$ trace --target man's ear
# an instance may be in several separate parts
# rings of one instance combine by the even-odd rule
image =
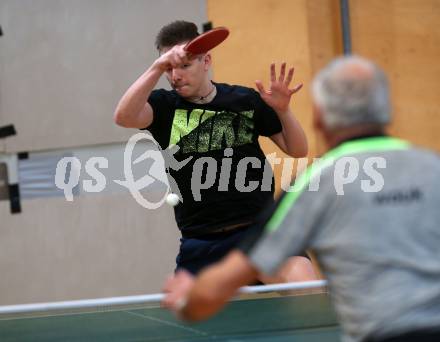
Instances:
[[[320,154],[328,150],[329,146],[329,135],[330,133],[326,128],[323,118],[323,112],[320,108],[315,102],[313,105],[313,128],[317,137],[317,140],[323,143],[325,145],[319,146],[318,147],[318,153]]]
[[[206,53],[203,58],[204,66],[205,71],[208,71],[211,66],[212,62],[212,58],[210,53]]]
[[[323,114],[321,109],[314,103],[313,106],[313,127],[316,131],[323,132],[325,126],[324,125],[322,116]]]

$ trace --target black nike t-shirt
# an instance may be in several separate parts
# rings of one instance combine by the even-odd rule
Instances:
[[[250,88],[215,83],[217,90],[215,98],[209,104],[196,104],[186,101],[174,91],[160,90],[153,91],[148,100],[154,111],[154,121],[148,128],[163,150],[172,145],[177,145],[180,149],[173,157],[178,161],[183,161],[189,158],[189,162],[178,170],[172,167],[168,169],[169,174],[176,182],[183,199],[175,208],[175,214],[178,227],[184,232],[195,235],[203,235],[224,226],[252,221],[268,202],[273,200],[273,192],[274,188],[272,171],[258,142],[258,136],[270,136],[281,131],[282,127],[276,113],[264,102],[256,91]]]

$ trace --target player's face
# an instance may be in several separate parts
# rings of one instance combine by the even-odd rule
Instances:
[[[175,68],[171,68],[166,71],[166,78],[174,90],[181,96],[186,98],[189,97],[196,97],[205,95],[201,91],[203,84],[206,84],[206,79],[209,78],[210,55],[204,55],[195,58]]]

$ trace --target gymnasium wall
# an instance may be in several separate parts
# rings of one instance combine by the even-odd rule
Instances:
[[[113,112],[118,101],[126,89],[151,63],[157,55],[154,45],[155,34],[164,24],[176,19],[184,19],[196,22],[200,27],[207,21],[205,0],[132,0],[128,1],[114,0],[1,0],[0,5],[0,23],[3,33],[0,39],[0,126],[14,124],[18,135],[0,139],[0,156],[11,156],[18,152],[27,152],[27,158],[19,160],[18,167],[22,190],[21,213],[12,215],[3,189],[7,179],[4,164],[0,164],[0,305],[10,304],[151,293],[159,291],[166,276],[174,270],[180,235],[175,224],[173,210],[166,205],[156,210],[145,209],[138,204],[128,190],[112,182],[123,179],[123,152],[128,138],[139,131],[117,127],[113,121]],[[106,189],[98,194],[86,193],[79,185],[72,202],[67,202],[62,193],[54,185],[55,164],[64,156],[76,156],[82,163],[80,185],[84,179],[95,181],[84,171],[85,163],[91,155],[108,158],[108,169],[101,170],[107,179]],[[138,179],[148,171],[148,164],[139,163]],[[160,85],[165,86],[167,81],[161,81]]]
[[[270,62],[285,62],[296,67],[295,80],[306,85],[292,100],[292,110],[303,125],[309,140],[311,158],[325,150],[322,141],[313,131],[310,86],[314,74],[334,57],[342,53],[338,0],[163,0],[94,0],[90,1],[46,0],[3,0],[0,4],[0,21],[4,34],[0,39],[0,126],[12,123],[16,125],[18,136],[0,140],[0,153],[29,152],[31,157],[46,153],[87,155],[106,149],[113,156],[121,150],[130,135],[137,132],[116,127],[112,121],[113,110],[122,93],[156,56],[151,48],[155,33],[163,24],[175,19],[188,19],[201,24],[209,20],[216,26],[228,26],[232,32],[228,40],[213,52],[214,64],[213,74],[216,81],[254,86],[256,78],[268,83]],[[62,197],[22,199],[22,214],[11,215],[4,191],[0,188],[0,304],[137,294],[158,291],[166,274],[172,271],[178,244],[178,234],[170,207],[149,211],[136,204],[128,192],[110,191],[95,195],[79,194],[71,204]],[[353,52],[371,58],[384,68],[391,80],[394,121],[390,131],[401,137],[440,151],[440,140],[436,138],[440,123],[440,68],[437,62],[440,50],[440,33],[436,26],[440,19],[440,0],[351,0],[350,4]],[[261,139],[265,151],[283,156],[268,139]],[[275,168],[278,190],[282,166]],[[0,177],[5,174],[4,166],[0,165]],[[122,169],[121,161],[115,168]]]
[[[131,134],[113,123],[112,116],[119,99],[127,88],[156,58],[157,52],[154,46],[155,35],[164,24],[178,17],[201,23],[206,22],[205,0],[190,0],[183,2],[172,0],[132,0],[128,1],[112,0],[37,0],[1,0],[0,5],[0,23],[3,29],[3,35],[0,40],[0,66],[1,70],[0,95],[1,123],[14,123],[19,135],[6,141],[6,152],[19,152],[92,145],[126,141]]]

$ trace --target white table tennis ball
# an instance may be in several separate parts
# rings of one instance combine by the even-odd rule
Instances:
[[[175,206],[179,203],[179,198],[177,194],[173,193],[169,193],[166,198],[166,200],[167,204],[174,207]]]

